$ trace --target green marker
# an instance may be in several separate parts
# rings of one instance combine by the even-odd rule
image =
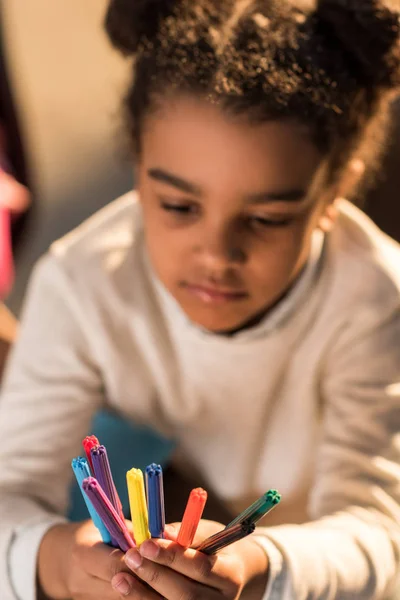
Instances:
[[[245,521],[255,524],[257,522],[274,508],[281,501],[281,496],[277,490],[270,490],[262,496],[226,526],[226,529],[232,527],[238,523],[242,523]]]

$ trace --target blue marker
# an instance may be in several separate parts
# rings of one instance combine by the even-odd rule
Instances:
[[[87,495],[84,491],[82,485],[85,479],[91,476],[90,469],[86,458],[79,457],[73,459],[71,465],[86,505],[91,518],[94,524],[99,531],[104,544],[111,544],[111,538],[109,533],[103,522],[94,508]]]
[[[164,498],[163,481],[163,475],[161,466],[154,463],[146,467],[146,479],[147,497],[149,524],[149,530],[152,538],[164,538],[165,520]]]

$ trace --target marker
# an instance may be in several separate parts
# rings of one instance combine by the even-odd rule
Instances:
[[[113,479],[106,449],[103,445],[96,447],[92,447],[91,452],[93,468],[95,477],[98,481],[102,489],[105,493],[122,520],[124,521],[124,516],[120,508],[120,504]]]
[[[185,547],[190,547],[195,536],[197,528],[201,519],[207,499],[207,492],[201,488],[196,488],[191,491],[181,524],[177,539],[177,543]]]
[[[83,446],[85,450],[86,455],[91,468],[92,474],[94,474],[92,459],[92,455],[91,453],[92,449],[97,448],[101,445],[97,437],[93,435],[86,437],[83,441]],[[113,483],[115,490],[115,495],[117,500],[118,506],[118,512],[123,520],[124,518],[123,508],[118,494],[115,486],[113,481]]]
[[[136,543],[138,547],[146,540],[151,538],[149,530],[148,518],[148,514],[146,502],[144,483],[142,470],[134,468],[127,472],[127,484],[131,514],[131,518],[133,525],[133,529]]]
[[[275,490],[270,490],[262,496],[226,526],[227,529],[241,522],[248,521],[252,523],[256,523],[273,509],[281,501],[281,495]]]
[[[85,451],[86,456],[92,472],[93,474],[94,472],[91,454],[91,449],[94,448],[98,447],[100,445],[99,441],[96,436],[92,435],[84,438],[82,444]]]
[[[82,485],[84,480],[90,477],[90,471],[87,459],[80,457],[73,459],[71,465],[89,513],[94,524],[99,531],[103,541],[106,544],[111,544],[111,539],[110,534],[100,517],[94,508],[87,495],[84,491]]]
[[[135,543],[126,526],[125,522],[121,519],[97,480],[93,477],[89,477],[84,480],[82,485],[83,489],[108,530],[115,546],[126,552],[131,548],[135,548]]]
[[[209,555],[215,554],[222,549],[246,537],[255,531],[255,524],[247,521],[240,522],[235,525],[216,534],[208,538],[195,549]]]
[[[146,467],[146,478],[147,500],[149,526],[149,530],[152,538],[164,538],[165,520],[164,495],[163,486],[163,474],[161,466],[154,463]]]

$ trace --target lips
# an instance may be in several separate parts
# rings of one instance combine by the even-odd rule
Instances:
[[[185,283],[183,287],[191,294],[208,304],[214,303],[219,304],[231,302],[238,302],[243,300],[248,297],[247,293],[243,291],[234,290],[227,288],[201,285]]]

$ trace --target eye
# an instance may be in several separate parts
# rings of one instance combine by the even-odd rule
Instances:
[[[186,215],[190,216],[198,214],[199,209],[197,205],[192,202],[187,201],[187,202],[183,201],[175,202],[161,200],[160,205],[163,210],[169,213],[175,214],[181,216],[186,216]]]
[[[277,217],[273,219],[259,216],[252,216],[248,218],[250,223],[257,228],[283,228],[291,224],[294,219],[291,217],[283,217],[279,218]]]

